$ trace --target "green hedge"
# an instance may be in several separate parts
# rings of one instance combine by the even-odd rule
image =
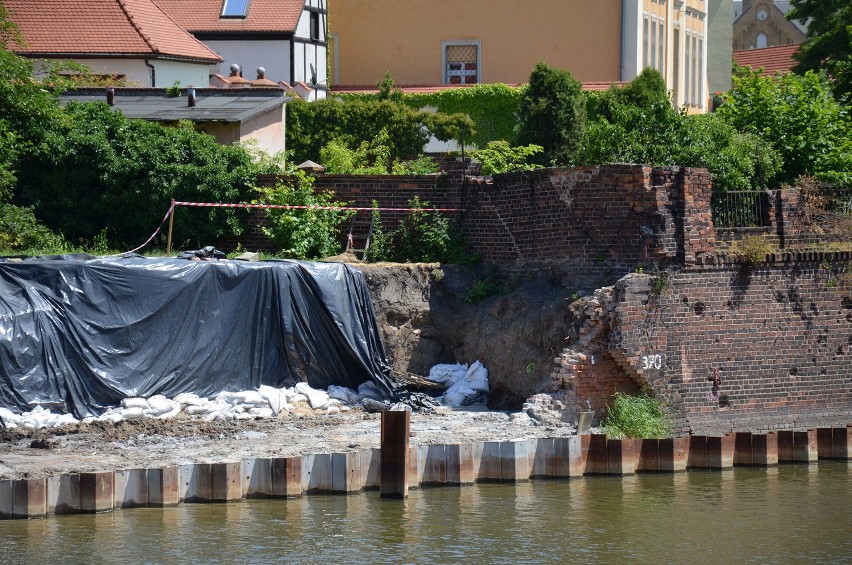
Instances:
[[[465,88],[451,88],[436,92],[403,94],[402,102],[413,109],[420,110],[426,107],[432,107],[443,113],[450,114],[461,113],[469,115],[475,123],[476,134],[465,140],[466,145],[484,148],[488,142],[498,140],[513,142],[519,100],[526,86],[512,87],[502,84],[481,84]],[[347,100],[358,100],[375,99],[379,95],[367,93],[332,95]]]

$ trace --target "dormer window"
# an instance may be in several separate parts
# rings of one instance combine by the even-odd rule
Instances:
[[[250,0],[223,0],[223,6],[220,18],[246,18],[249,8]]]

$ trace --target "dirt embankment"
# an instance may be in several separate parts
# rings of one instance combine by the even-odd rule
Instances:
[[[488,369],[491,382],[490,406],[498,408],[519,408],[525,399],[533,394],[548,390],[554,360],[568,343],[577,338],[576,316],[570,305],[578,296],[575,289],[568,289],[544,279],[520,281],[511,277],[493,277],[488,284],[503,289],[476,304],[465,303],[464,298],[476,281],[487,280],[473,271],[462,267],[427,264],[409,265],[359,265],[367,280],[386,351],[396,374],[425,374],[433,364],[445,362],[469,363],[479,359]]]

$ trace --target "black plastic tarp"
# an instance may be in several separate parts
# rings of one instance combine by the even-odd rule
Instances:
[[[381,343],[368,290],[361,272],[343,264],[290,261],[189,261],[184,259],[131,257],[86,258],[72,257],[0,262],[0,406],[26,411],[38,404],[69,412],[78,417],[97,415],[126,397],[162,394],[170,398],[185,391],[208,397],[222,391],[254,390],[262,384],[281,388],[305,380],[311,387],[324,389],[333,384],[355,389],[369,379],[391,398],[395,388]]]

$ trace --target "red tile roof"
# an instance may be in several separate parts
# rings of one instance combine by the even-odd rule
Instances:
[[[10,18],[18,27],[26,43],[14,50],[20,53],[35,55],[144,55],[163,56],[209,63],[221,61],[219,56],[183,29],[168,16],[151,0],[1,0],[11,14]]]
[[[735,51],[733,53],[733,59],[736,64],[754,69],[763,68],[762,75],[772,75],[778,72],[787,72],[792,70],[798,62],[793,59],[793,55],[799,48],[799,44],[792,44],[781,46]]]
[[[155,0],[160,7],[185,29],[193,33],[208,32],[268,32],[289,33],[294,32],[305,4],[305,0],[250,0],[247,18],[220,18],[223,6],[223,0]]]

